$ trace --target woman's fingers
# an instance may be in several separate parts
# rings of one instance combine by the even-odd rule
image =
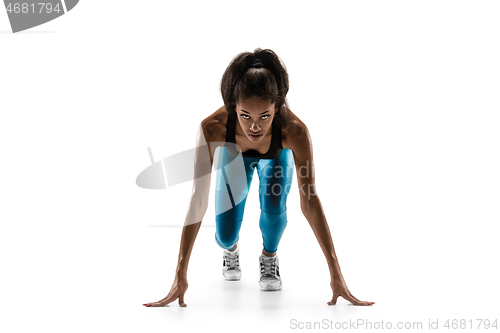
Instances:
[[[338,297],[341,296],[345,299],[350,302],[354,305],[361,306],[369,306],[375,304],[375,302],[373,302],[361,301],[354,296],[349,292],[341,294],[334,293],[331,301],[327,302],[328,305],[336,305]]]
[[[161,307],[166,305],[178,298],[178,297],[179,296],[168,293],[170,294],[161,300],[157,302],[147,303],[143,304],[144,306],[149,307]]]
[[[157,302],[155,302],[153,306],[159,307],[167,305],[169,303],[170,303],[176,299],[177,297],[170,293],[167,296],[161,300]]]
[[[375,304],[374,302],[361,301],[355,297],[350,293],[350,292],[345,295],[343,295],[341,296],[350,302],[354,305],[363,306],[369,306]]]
[[[172,293],[169,293],[167,296],[160,300],[160,301],[154,303],[160,303],[164,302],[168,300],[173,296]]]
[[[355,300],[359,302],[362,302],[358,299],[353,295],[349,292],[348,291],[348,295],[354,299]]]
[[[184,293],[180,293],[179,298],[179,305],[182,307],[184,307],[188,306],[184,303]]]
[[[363,305],[368,306],[366,305],[371,305],[375,304],[375,302],[361,301],[354,296],[349,292],[349,294],[352,298],[358,302],[357,306],[358,305]]]
[[[159,307],[164,306],[174,301],[179,298],[179,304],[182,308],[188,306],[184,302],[184,294],[187,289],[188,284],[184,278],[179,281],[176,277],[170,291],[165,298],[157,302],[147,303],[143,304],[144,306],[149,307]]]
[[[355,297],[349,294],[345,294],[344,296],[343,294],[343,298],[344,298],[348,301],[355,305],[359,305],[360,301],[356,299],[355,298]]]
[[[328,305],[336,305],[337,300],[339,296],[338,294],[334,293],[334,294],[331,301],[327,302]]]

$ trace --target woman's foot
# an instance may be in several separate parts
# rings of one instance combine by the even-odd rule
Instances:
[[[239,264],[239,247],[237,243],[234,250],[230,251],[223,248],[223,267],[222,272],[225,280],[230,281],[236,281],[240,280],[241,276],[241,270]]]
[[[259,259],[261,274],[260,272],[260,277],[259,284],[262,291],[274,291],[281,290],[282,286],[281,279],[279,273],[279,258],[275,253],[273,257],[269,257],[263,254],[262,253]]]

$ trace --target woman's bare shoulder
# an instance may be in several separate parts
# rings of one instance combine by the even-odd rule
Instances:
[[[307,126],[289,109],[287,109],[289,116],[286,128],[282,130],[282,142],[283,148],[287,149],[288,148],[293,150],[293,144],[302,137],[308,133]]]
[[[213,142],[220,141],[223,136],[225,141],[225,135],[227,119],[228,114],[224,106],[223,106],[207,117],[201,121],[201,125],[206,137],[206,141]]]

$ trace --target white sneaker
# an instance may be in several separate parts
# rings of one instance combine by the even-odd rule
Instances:
[[[282,286],[281,279],[279,273],[279,259],[277,255],[273,257],[268,257],[262,254],[259,258],[260,266],[261,271],[260,276],[259,284],[262,291],[274,291],[281,290]]]
[[[225,280],[230,281],[236,281],[240,280],[241,274],[241,270],[239,264],[239,246],[240,245],[236,244],[237,248],[233,251],[229,251],[223,248],[223,267],[222,272]]]

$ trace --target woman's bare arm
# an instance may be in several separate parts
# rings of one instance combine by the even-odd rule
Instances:
[[[213,159],[210,144],[206,139],[209,135],[205,123],[202,122],[198,130],[196,152],[194,162],[194,176],[192,194],[182,233],[178,261],[177,274],[186,275],[190,255],[199,229],[204,216],[208,207],[211,178],[211,172],[213,163]]]
[[[361,301],[352,295],[346,285],[342,275],[329,228],[319,197],[316,191],[312,141],[308,129],[302,122],[294,135],[290,137],[290,143],[294,155],[300,196],[301,210],[308,221],[325,256],[330,271],[333,296],[331,300],[327,304],[336,304],[337,298],[341,296],[355,305],[372,305],[374,302]]]
[[[179,305],[185,307],[184,296],[188,286],[187,279],[187,272],[190,256],[203,218],[208,207],[208,200],[210,189],[211,174],[213,159],[210,144],[210,140],[207,141],[208,135],[207,126],[203,121],[198,130],[196,151],[195,155],[193,188],[190,202],[182,232],[176,272],[174,282],[168,295],[158,302],[142,304],[148,307],[156,307],[163,306],[172,302],[179,298]]]

